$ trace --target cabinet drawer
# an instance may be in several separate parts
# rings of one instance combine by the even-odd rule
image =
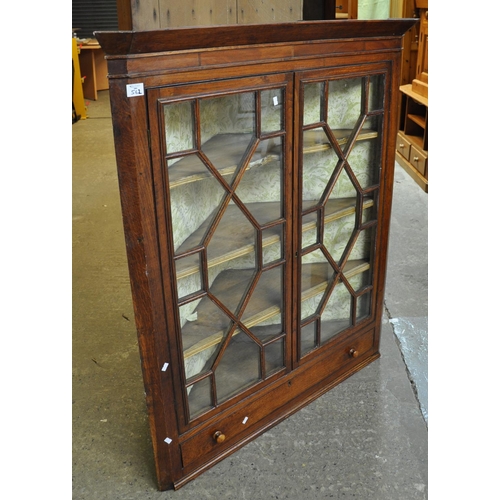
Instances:
[[[412,165],[425,177],[427,173],[427,166],[428,154],[421,149],[414,145],[412,145],[411,148],[409,160]]]
[[[397,150],[405,159],[409,160],[410,151],[411,143],[400,133],[398,133],[397,142]]]
[[[375,340],[375,330],[369,330],[363,334],[346,339],[319,359],[314,357],[314,362],[308,363],[296,371],[295,377],[283,377],[278,384],[257,398],[252,398],[242,405],[238,405],[232,413],[213,422],[204,429],[194,435],[181,444],[182,463],[185,468],[190,468],[210,459],[214,456],[235,445],[250,434],[255,434],[270,414],[275,415],[281,411],[293,410],[295,404],[318,383],[329,378],[333,374],[333,383],[354,367],[372,354]]]

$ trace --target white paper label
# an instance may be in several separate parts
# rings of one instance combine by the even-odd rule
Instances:
[[[274,106],[277,106],[278,104],[278,97],[276,96],[273,97],[273,102]]]
[[[143,83],[139,83],[137,84],[127,84],[126,88],[127,92],[127,97],[143,96],[144,94],[144,85]]]
[[[170,444],[172,441],[172,439],[168,437],[163,441],[166,442],[168,444]]]
[[[162,366],[162,370],[164,373],[167,369],[169,365],[169,363],[164,363],[163,368]]]

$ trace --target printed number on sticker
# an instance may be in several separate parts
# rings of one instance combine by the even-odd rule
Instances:
[[[126,89],[127,87],[127,97],[143,96],[144,94],[144,85],[143,83],[139,83],[137,84],[127,84]]]

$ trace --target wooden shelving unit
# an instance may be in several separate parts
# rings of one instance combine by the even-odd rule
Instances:
[[[400,87],[401,96],[400,107],[400,123],[397,141],[396,154],[396,160],[424,191],[428,193],[428,4],[427,0],[415,0],[415,5],[420,13],[416,73],[411,83]]]
[[[398,162],[405,170],[425,192],[428,192],[428,99],[414,91],[411,84],[400,86],[401,96],[401,114],[400,129],[398,133],[397,142],[396,158]]]

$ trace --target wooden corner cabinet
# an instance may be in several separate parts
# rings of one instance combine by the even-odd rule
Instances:
[[[414,18],[383,21],[328,21],[193,28],[140,32],[101,32],[95,34],[107,55],[111,105],[128,261],[159,488],[178,488],[378,357],[396,146],[398,93],[402,36],[415,22]]]

